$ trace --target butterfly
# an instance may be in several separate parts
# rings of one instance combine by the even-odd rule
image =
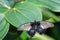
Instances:
[[[38,32],[40,34],[46,33],[45,32],[47,28],[50,28],[54,26],[54,24],[46,21],[40,21],[42,22],[38,21],[33,21],[35,22],[31,22],[23,24],[24,25],[19,26],[17,30],[19,31],[23,31],[24,29],[32,38],[35,34],[35,32]]]

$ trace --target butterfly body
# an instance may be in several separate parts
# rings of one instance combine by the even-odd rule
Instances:
[[[51,23],[45,21],[39,22],[41,21],[33,21],[35,22],[31,22],[20,26],[17,30],[20,31],[24,30],[31,36],[33,36],[35,33],[36,32],[40,33],[38,34],[43,34],[47,28],[49,28],[55,26]]]

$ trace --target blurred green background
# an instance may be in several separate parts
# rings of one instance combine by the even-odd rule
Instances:
[[[55,26],[53,28],[50,28],[46,30],[45,34],[41,35],[38,33],[35,34],[34,37],[31,38],[31,37],[29,37],[29,35],[26,32],[21,33],[21,32],[17,32],[16,28],[14,26],[12,27],[12,25],[10,26],[10,29],[6,37],[3,40],[27,40],[27,38],[29,38],[29,40],[60,40],[60,22],[56,22],[56,23],[54,23]],[[58,12],[54,12],[52,11],[54,15],[60,16]],[[50,19],[45,16],[43,16],[43,20]],[[50,21],[50,20],[47,20]],[[52,20],[51,20],[52,21]],[[20,35],[20,36],[19,35]],[[22,39],[21,39],[22,38]]]
[[[18,3],[18,2],[20,2],[21,0],[8,0],[8,1],[4,0],[3,1],[1,0],[0,2],[0,18],[2,18],[1,20],[5,22],[6,21],[6,24],[8,24],[9,23],[11,25],[9,26],[9,31],[7,30],[6,31],[8,31],[7,35],[4,38],[3,40],[60,40],[60,0],[27,0],[27,2],[24,3],[23,0],[22,1],[21,3]],[[32,37],[29,36],[26,31],[21,32],[17,31],[18,26],[22,24],[20,23],[22,21],[22,23],[24,23],[26,19],[27,20],[26,22],[29,22],[29,20],[27,20],[27,17],[28,17],[28,19],[30,19],[32,22],[33,20],[48,21],[48,22],[51,22],[54,23],[54,27],[52,28],[47,29],[45,33],[41,35],[41,34],[38,33],[36,31],[35,35]],[[4,36],[3,34],[6,34],[4,33],[4,30],[0,30],[0,32],[3,32],[3,33],[0,34],[0,35],[2,35],[1,37]],[[25,14],[25,16],[23,15],[21,16],[21,13],[20,12],[22,12],[22,14]],[[19,9],[16,11],[14,8],[14,7],[16,7],[16,9]],[[10,6],[12,9],[9,9]],[[23,17],[25,20],[22,20]],[[0,25],[1,29],[2,29],[2,27]],[[9,10],[8,12],[5,11]],[[14,16],[17,15],[18,17]],[[30,14],[30,13],[33,13],[33,14]],[[26,0],[24,0],[25,2]],[[1,14],[3,15],[1,16]],[[28,17],[28,15],[30,16]],[[15,18],[17,19],[15,20]],[[18,22],[18,20],[20,21]],[[20,16],[19,13],[20,13]],[[32,18],[31,15],[32,15]],[[8,2],[8,1],[10,1]],[[8,5],[6,6],[6,5]],[[22,10],[22,9],[24,9]],[[19,11],[17,12],[17,11]],[[17,13],[15,14],[15,13]],[[37,16],[37,15],[39,15]],[[39,17],[37,18],[37,17]],[[33,18],[35,18],[33,19]],[[0,21],[0,22],[2,22]],[[15,22],[17,22],[15,23]],[[2,2],[1,2],[2,1]],[[17,3],[17,4],[16,4]],[[16,4],[16,5],[15,4]],[[3,5],[3,6],[2,6]],[[8,7],[7,6],[8,6]],[[21,9],[21,10],[20,10]],[[29,14],[28,13],[29,13]],[[34,16],[33,16],[34,15]],[[27,16],[27,17],[26,16]],[[3,18],[2,17],[3,17]],[[31,17],[31,18],[30,17]],[[13,18],[14,18],[14,19]],[[3,19],[3,20],[2,19]],[[2,26],[3,26],[3,25]],[[5,26],[4,26],[5,27]],[[8,27],[8,26],[7,27]],[[3,28],[4,29],[4,28]]]

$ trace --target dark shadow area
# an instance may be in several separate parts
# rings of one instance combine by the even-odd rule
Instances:
[[[14,40],[18,38],[21,32],[19,32],[16,30],[18,29],[13,26],[11,24],[10,27],[9,31],[3,40]]]
[[[54,23],[55,25],[55,27],[47,29],[46,32],[47,35],[52,36],[50,37],[57,39],[55,40],[60,40],[60,22]]]

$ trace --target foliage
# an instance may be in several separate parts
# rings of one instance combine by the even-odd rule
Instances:
[[[9,32],[10,32],[9,30],[9,27],[11,27],[11,25],[14,25],[12,27],[18,28],[21,25],[28,22],[33,22],[35,19],[36,21],[41,21],[44,20],[44,21],[48,21],[53,23],[60,22],[60,17],[59,16],[57,16],[51,12],[51,11],[60,12],[60,3],[59,0],[0,0],[0,40],[3,40],[6,35],[9,35],[7,33],[9,33],[10,34]],[[39,37],[35,36],[33,37],[40,38],[39,40],[41,39],[41,40],[45,40],[43,39],[44,38],[47,40],[47,39],[54,40],[53,38],[57,39],[57,40],[59,40],[58,36],[59,37],[59,31],[57,27],[56,28],[55,27],[53,29],[51,29],[52,30],[52,35],[51,35],[53,38],[50,37],[48,36],[47,38],[46,36],[40,35]],[[14,36],[19,33],[16,33],[16,31],[13,32],[12,28],[11,28],[11,34],[13,34],[15,32],[15,35]],[[23,38],[22,39],[25,40],[24,35],[27,35],[27,34],[25,34],[26,32],[23,32],[22,36],[23,35]],[[53,36],[56,35],[57,37]],[[17,39],[17,36],[14,39],[16,38]],[[35,40],[34,38],[32,40]],[[13,40],[12,38],[11,40]],[[13,29],[16,30],[16,29]],[[50,10],[52,10],[50,11]],[[37,34],[38,35],[38,33]],[[53,35],[53,34],[55,34]],[[40,36],[42,36],[40,37]],[[29,37],[29,38],[31,38]],[[11,24],[11,25],[10,24]],[[9,25],[10,25],[10,26]],[[9,32],[8,31],[9,31]],[[58,32],[58,33],[57,32]],[[58,34],[58,35],[57,35]],[[10,37],[10,36],[9,36]],[[43,37],[43,38],[42,38]],[[48,38],[49,37],[49,38]],[[41,38],[42,38],[42,39]],[[37,40],[37,39],[36,40]]]

